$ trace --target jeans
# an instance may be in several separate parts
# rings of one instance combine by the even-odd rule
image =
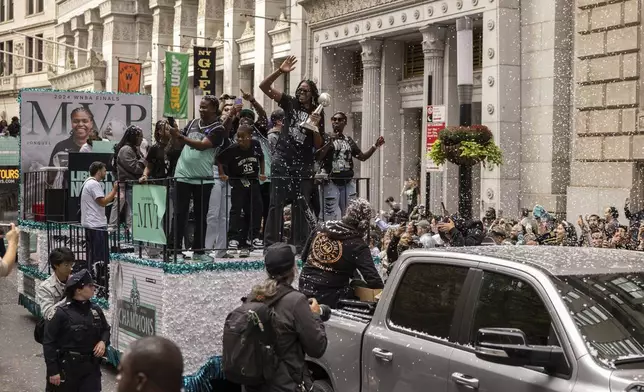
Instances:
[[[85,233],[87,244],[87,267],[95,280],[97,285],[102,286],[103,288],[107,287],[107,266],[109,263],[109,243],[107,227],[98,227],[94,228],[85,228]],[[79,269],[84,268],[83,266],[79,266]]]
[[[313,187],[313,179],[301,179],[273,178],[271,181],[271,196],[267,221],[265,226],[264,239],[264,243],[265,249],[274,243],[282,241],[283,223],[283,214],[284,208],[287,204],[292,203],[292,216],[291,231],[292,235],[289,242],[295,246],[298,253],[301,251],[311,231],[311,225],[316,224],[310,220],[315,220],[315,216],[311,210],[308,201],[310,199]],[[280,174],[272,173],[276,176],[281,176]]]
[[[216,257],[221,257],[225,255],[227,246],[226,237],[228,229],[228,218],[231,207],[231,197],[227,182],[216,179],[210,195],[209,204],[209,208],[207,216],[207,227],[205,241],[206,248],[211,249],[217,249]],[[217,168],[214,172],[215,179],[219,176]]]
[[[206,201],[212,190],[213,184],[209,183],[203,184],[192,184],[178,181],[176,187],[178,196],[182,198],[182,201],[177,203],[177,232],[175,237],[179,239],[184,238],[187,224],[189,217],[189,201],[191,197],[194,203],[194,212],[195,226],[194,239],[192,245],[192,249],[195,254],[204,254],[204,246],[206,227],[206,214],[208,210],[208,205]]]
[[[126,197],[125,193],[123,189],[119,189],[118,194],[118,199],[115,198],[114,202],[113,202],[110,214],[109,223],[110,226],[116,226],[118,223],[119,217],[123,210],[126,206]]]
[[[260,185],[260,189],[262,201],[262,214],[263,224],[261,232],[262,239],[264,235],[264,227],[266,226],[268,214],[269,204],[270,206],[271,182],[267,182]]]
[[[321,202],[322,208],[320,214],[320,220],[326,221],[335,220],[340,220],[344,214],[350,200],[356,198],[357,194],[356,184],[354,180],[352,180],[344,185],[340,185],[332,181],[329,181],[322,185],[323,193]]]
[[[250,187],[245,187],[239,183],[232,184],[231,192],[232,206],[230,212],[230,219],[229,240],[237,240],[240,248],[248,248],[246,241],[250,233],[251,239],[258,239],[261,226],[262,212],[262,203],[259,182],[251,180]]]

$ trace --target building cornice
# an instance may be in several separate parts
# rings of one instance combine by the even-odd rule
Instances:
[[[93,51],[92,50],[85,66],[81,68],[74,69],[59,75],[51,71],[48,74],[49,81],[54,89],[69,90],[79,89],[85,86],[92,85],[97,81],[101,81],[105,85],[107,64],[100,55]]]
[[[354,20],[357,13],[362,17],[378,14],[409,5],[413,4],[418,5],[418,0],[354,0],[350,1],[340,0],[299,0],[298,4],[302,6],[307,12],[309,16],[309,25],[316,28],[329,26],[349,21]],[[422,2],[428,4],[438,0]]]

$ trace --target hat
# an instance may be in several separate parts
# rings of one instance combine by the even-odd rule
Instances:
[[[264,260],[267,273],[272,277],[281,275],[292,269],[295,263],[295,256],[292,247],[285,243],[275,243],[268,247],[264,257]]]
[[[253,120],[255,119],[255,113],[253,110],[249,109],[242,109],[240,112],[239,117],[241,118],[245,118],[243,117],[249,118]]]
[[[87,269],[83,269],[78,272],[71,275],[67,280],[65,287],[65,291],[75,290],[75,289],[84,287],[85,285],[92,284],[93,280],[90,273]]]
[[[417,227],[429,228],[430,226],[430,225],[429,221],[425,220],[421,220],[417,223]]]

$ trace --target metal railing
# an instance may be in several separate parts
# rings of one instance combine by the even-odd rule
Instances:
[[[64,178],[67,168],[59,167],[45,167],[37,171],[23,173],[22,206],[21,215],[23,219],[44,222],[48,220],[59,221],[65,221],[67,208],[66,203],[68,186]]]

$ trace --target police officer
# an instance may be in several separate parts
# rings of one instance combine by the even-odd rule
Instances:
[[[59,387],[57,391],[72,392],[101,392],[101,380],[100,359],[105,353],[106,348],[109,344],[110,328],[100,307],[90,302],[90,298],[94,297],[94,285],[91,275],[88,270],[84,269],[74,274],[66,282],[65,291],[67,302],[57,308],[53,318],[46,325],[43,346],[48,378],[51,384]]]

